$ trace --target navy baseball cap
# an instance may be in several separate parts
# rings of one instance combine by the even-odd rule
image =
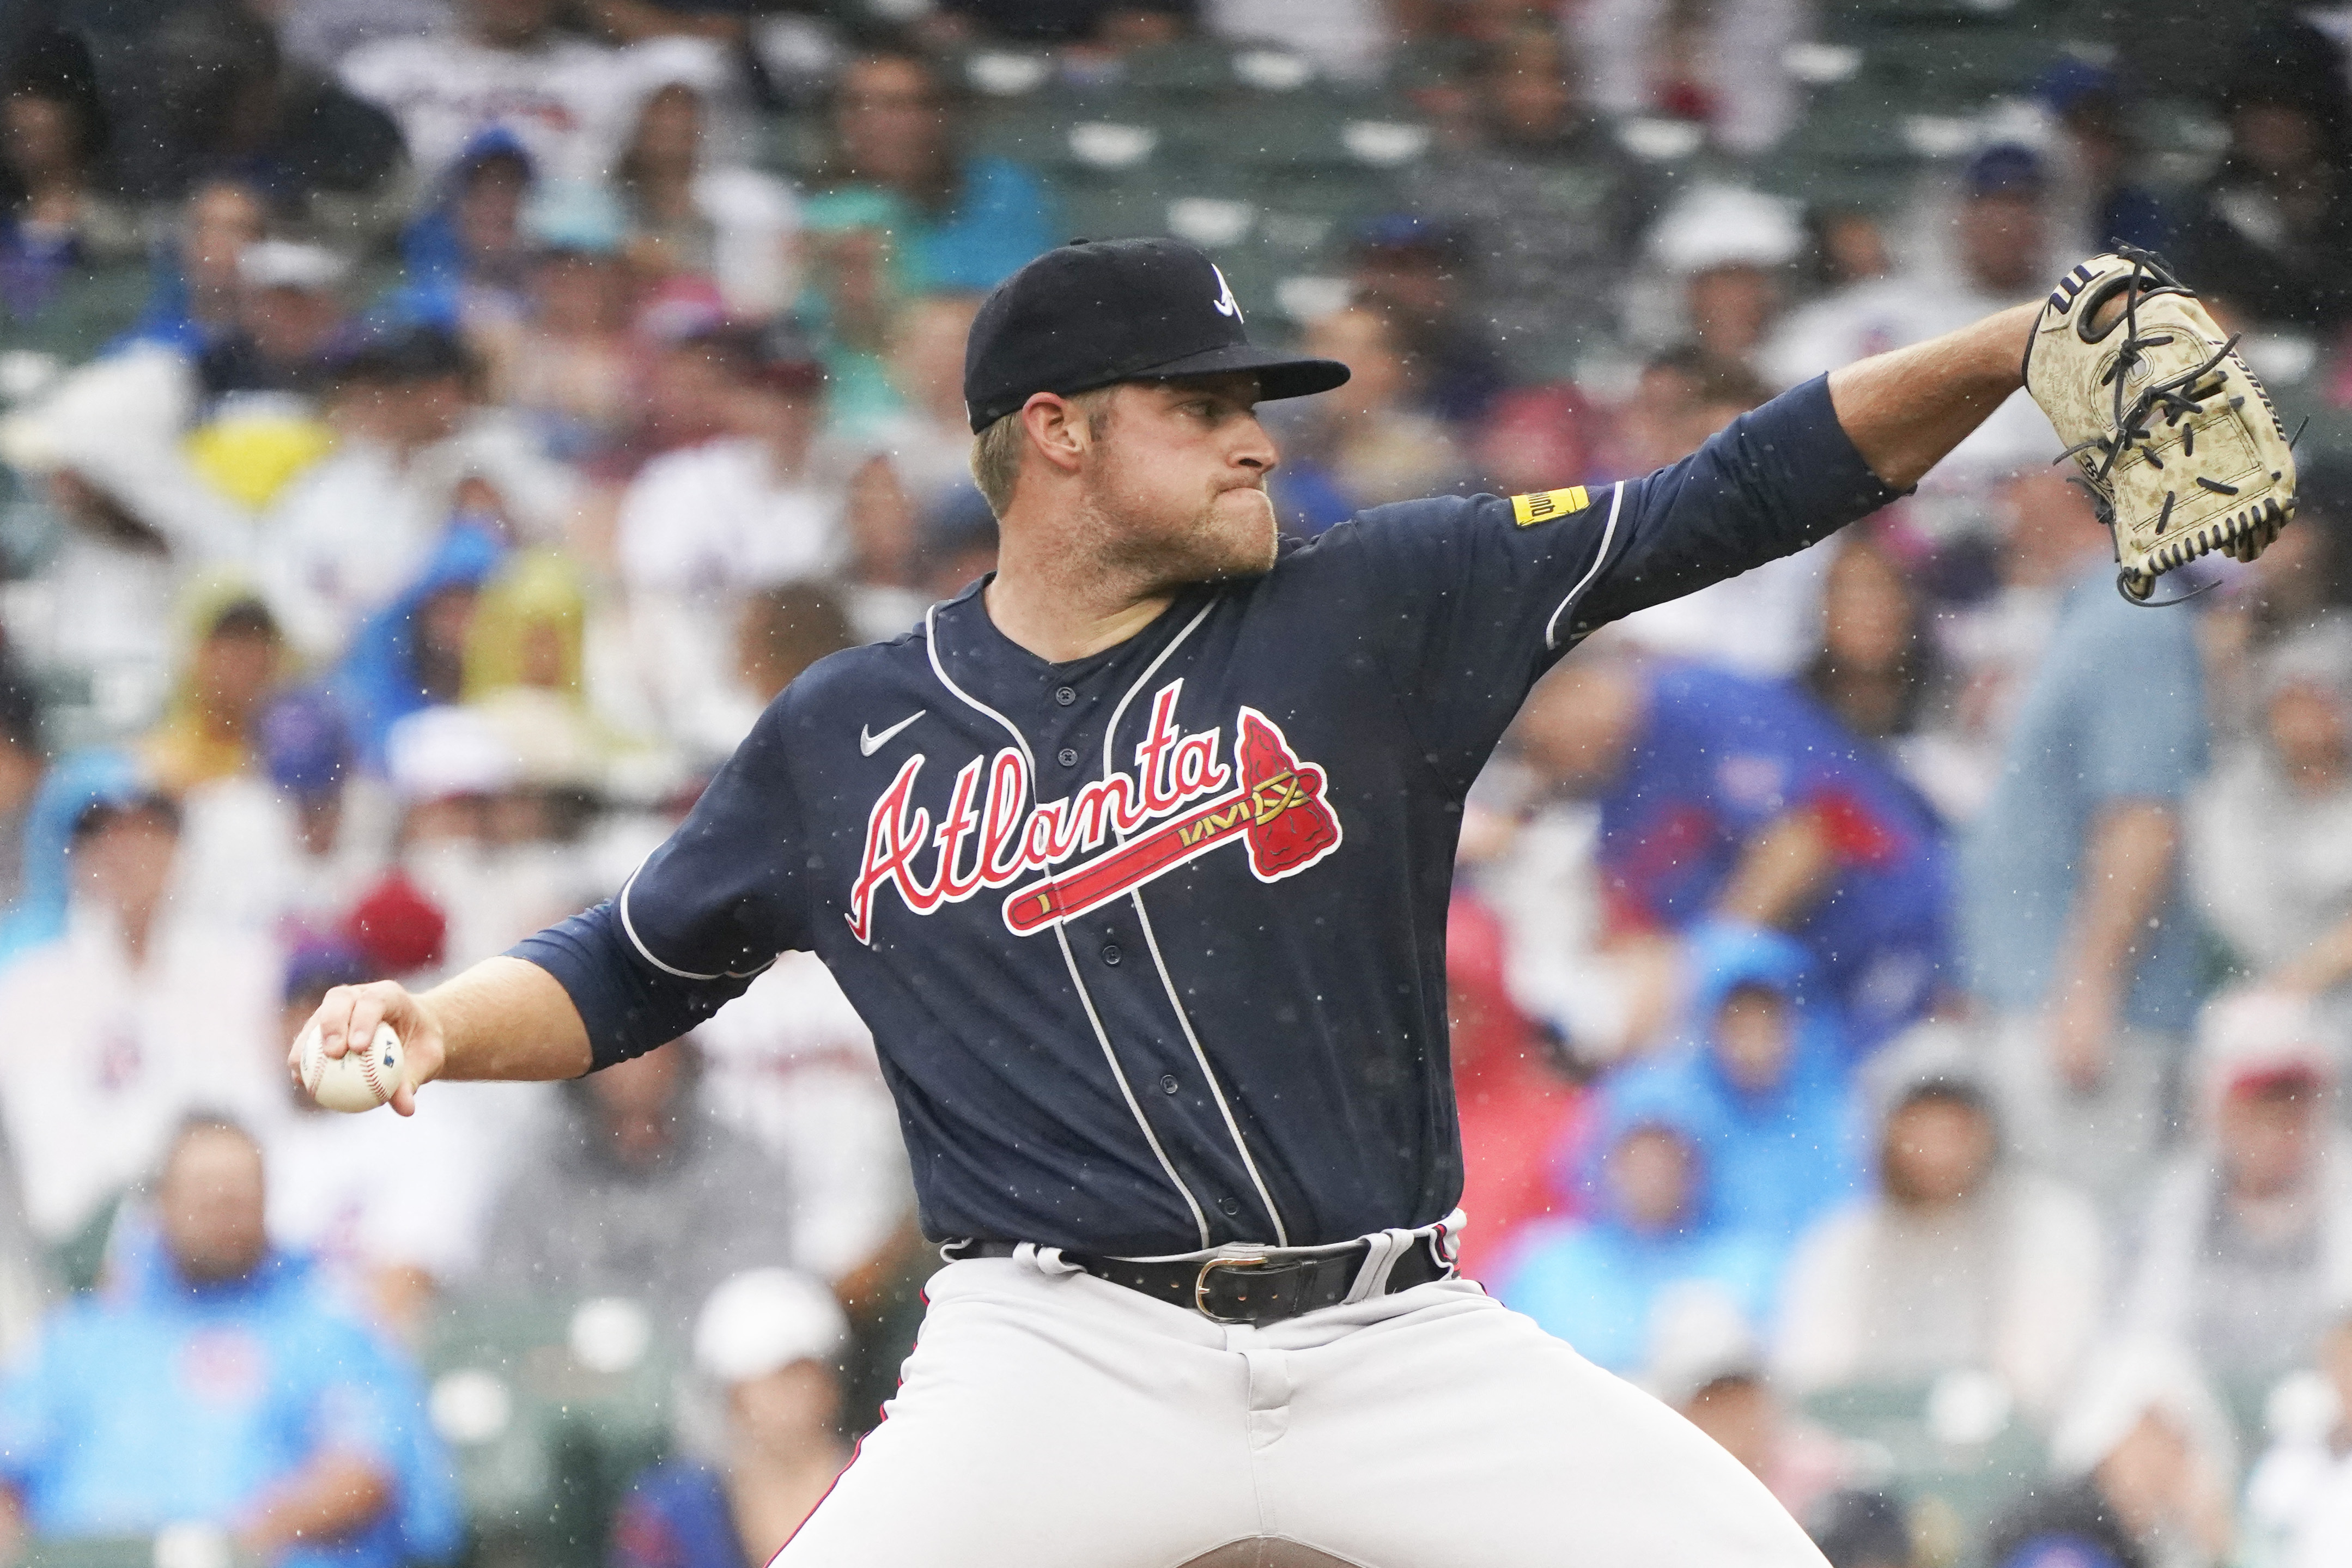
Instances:
[[[1999,142],[1980,150],[1969,163],[1963,175],[1963,187],[1969,197],[2041,195],[2049,181],[2042,160],[2032,149],[2017,142]]]
[[[1218,268],[1198,247],[1168,237],[1072,242],[1034,258],[996,288],[978,310],[967,343],[963,395],[974,433],[1022,407],[1035,392],[1072,395],[1124,381],[1240,372],[1255,374],[1263,399],[1296,397],[1328,390],[1349,380],[1349,370],[1338,361],[1287,356],[1249,343],[1240,307]]]

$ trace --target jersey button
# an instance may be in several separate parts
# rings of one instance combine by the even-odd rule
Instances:
[[[1171,1074],[1163,1074],[1160,1080],[1160,1085],[1167,1094],[1173,1095],[1179,1092],[1180,1087],[1179,1080]]]
[[[1074,689],[1066,685],[1057,689],[1055,693],[1055,699],[1057,703],[1064,706],[1069,706],[1076,700],[1077,694]]]
[[[1076,749],[1065,747],[1057,754],[1057,761],[1065,767],[1076,766],[1079,760],[1079,753]]]
[[[1101,952],[1101,959],[1107,965],[1117,966],[1121,961],[1123,955],[1120,948],[1115,943],[1106,943]]]
[[[1222,1212],[1229,1216],[1237,1215],[1241,1205],[1237,1199],[1228,1196],[1220,1199],[1217,1205]]]

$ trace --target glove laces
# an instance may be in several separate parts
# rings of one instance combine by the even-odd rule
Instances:
[[[2112,433],[2090,437],[2059,454],[2058,462],[2095,450],[2101,458],[2090,475],[2090,486],[2100,520],[2113,531],[2117,522],[2106,489],[2115,466],[2136,450],[2160,471],[2165,466],[2156,451],[2158,417],[2166,432],[2204,410],[2204,402],[2226,386],[2226,374],[2200,386],[2233,352],[2241,337],[2234,333],[2202,363],[2165,381],[2150,383],[2126,401],[2130,371],[2147,359],[2147,351],[2173,342],[2171,332],[2142,333],[2137,317],[2137,306],[2147,293],[2158,290],[2196,298],[2150,250],[2117,242],[2114,253],[2133,264],[2123,290],[2123,334],[2114,360],[2101,375],[2101,384],[2112,387]],[[2118,571],[2116,588],[2125,600],[2137,607],[2164,607],[2183,603],[2218,585],[2211,583],[2169,600],[2150,599],[2154,577],[2136,595],[2131,588],[2132,573]],[[2165,532],[2177,500],[2168,489],[2154,530],[2159,537]],[[2194,426],[2182,433],[2183,456],[2193,455]],[[2230,406],[2242,406],[2242,395],[2232,395]]]

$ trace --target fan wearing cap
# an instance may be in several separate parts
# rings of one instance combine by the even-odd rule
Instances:
[[[204,389],[211,395],[260,391],[313,393],[324,386],[332,356],[346,329],[347,311],[340,295],[351,268],[342,258],[320,246],[271,238],[246,247],[237,263],[241,297],[236,331],[205,352],[197,366]]]
[[[713,1289],[695,1325],[693,1365],[700,1382],[724,1403],[718,1435],[681,1432],[682,1447],[714,1447],[713,1463],[682,1457],[653,1467],[635,1479],[614,1521],[611,1561],[615,1568],[709,1568],[766,1563],[820,1500],[847,1458],[836,1427],[840,1396],[835,1365],[848,1344],[848,1323],[831,1292],[815,1281],[779,1268],[748,1269]]]
[[[1899,494],[2018,386],[2028,310],[1795,388],[1649,479],[1508,497],[1442,497],[1370,510],[1307,543],[1281,542],[1265,486],[1280,458],[1257,405],[1339,385],[1348,367],[1253,343],[1241,301],[1204,254],[1171,239],[1071,243],[1034,260],[992,293],[974,318],[964,372],[977,481],[999,518],[999,566],[899,637],[823,658],[776,698],[674,835],[614,898],[418,996],[391,984],[337,990],[316,1015],[331,1052],[389,1020],[422,1083],[434,1078],[566,1078],[638,1056],[694,1027],[788,950],[814,950],[870,1026],[909,1151],[922,1226],[948,1258],[886,1421],[777,1560],[782,1568],[1228,1564],[1818,1563],[1801,1531],[1736,1459],[1454,1272],[1463,1163],[1449,1072],[1444,935],[1463,799],[1537,678],[1604,622],[1797,550]]]
[[[2352,1291],[2352,1163],[2342,1146],[2335,1110],[2338,1050],[2332,1032],[2308,1003],[2281,993],[2239,992],[2215,998],[2199,1016],[2193,1081],[2198,1098],[2195,1137],[2147,1196],[2137,1252],[2121,1302],[2129,1325],[2188,1345],[2214,1373],[2231,1382],[2262,1383],[2304,1363]]]
[[[2053,181],[2041,154],[2017,142],[1997,142],[1979,152],[1966,165],[1948,226],[1930,238],[1922,261],[1895,274],[1851,285],[1798,309],[1785,317],[1757,355],[1758,367],[1775,386],[1790,386],[1821,372],[1898,345],[1917,344],[2007,306],[2040,297],[2053,263]],[[1985,424],[1955,459],[1952,470],[1988,479],[2018,468],[2041,468],[2064,445],[2030,398],[2019,397]]]

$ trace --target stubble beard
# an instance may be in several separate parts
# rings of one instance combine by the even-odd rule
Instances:
[[[1117,533],[1102,529],[1118,542],[1106,553],[1105,565],[1133,576],[1155,591],[1171,591],[1200,583],[1261,575],[1272,569],[1278,552],[1278,531],[1271,503],[1261,488],[1235,487],[1256,499],[1236,505],[1227,500],[1233,490],[1221,491],[1183,525],[1162,531]]]

